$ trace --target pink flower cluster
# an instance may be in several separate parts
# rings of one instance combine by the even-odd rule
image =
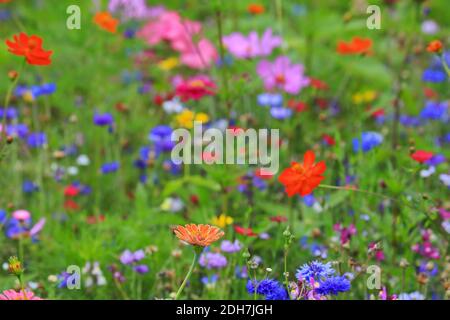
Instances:
[[[149,22],[139,31],[137,35],[146,40],[148,44],[152,46],[164,41],[169,43],[173,50],[180,52],[181,55],[180,59],[182,64],[194,69],[204,69],[208,67],[217,60],[218,56],[217,52],[214,46],[208,39],[204,38],[201,34],[202,27],[200,22],[190,20],[181,18],[177,12],[167,11],[159,16],[158,18]]]
[[[260,38],[257,32],[253,31],[247,36],[237,32],[231,34],[227,36],[223,37],[222,41],[229,52],[234,56],[241,59],[251,58],[256,57],[263,56],[267,56],[271,54],[274,48],[279,47],[282,43],[281,37],[273,36],[272,29],[268,28]]]
[[[42,300],[42,299],[36,296],[35,296],[33,292],[29,290],[25,290],[24,292],[20,291],[19,292],[11,289],[12,290],[6,290],[1,293],[0,294],[0,300]]]
[[[418,243],[412,246],[412,250],[417,253],[427,258],[434,259],[440,259],[440,256],[439,249],[433,246],[431,242],[431,236],[432,234],[430,229],[425,229],[427,230],[422,230],[421,234],[422,236],[422,243]]]

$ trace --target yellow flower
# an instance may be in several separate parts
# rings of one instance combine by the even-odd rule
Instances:
[[[369,103],[373,101],[374,100],[375,100],[377,94],[376,91],[372,90],[368,90],[364,92],[364,100]]]
[[[158,63],[158,66],[161,70],[168,71],[176,67],[179,63],[178,58],[174,57],[170,57],[166,59],[165,59]]]
[[[200,112],[202,113],[197,113],[195,117],[195,121],[198,121],[202,123],[207,123],[209,120],[209,116],[205,113]]]
[[[224,214],[220,214],[220,215],[211,219],[211,224],[215,225],[221,228],[225,228],[228,224],[229,225],[233,223],[233,218]]]
[[[34,101],[34,97],[31,91],[27,90],[23,95],[22,98],[23,96],[24,101],[30,103]]]
[[[179,126],[184,127],[189,129],[193,127],[193,123],[195,115],[193,114],[195,113],[187,109],[184,109],[182,112],[177,115],[175,119]]]
[[[376,91],[372,90],[365,90],[367,91],[357,93],[352,96],[352,99],[355,104],[369,103],[376,99],[377,94]]]

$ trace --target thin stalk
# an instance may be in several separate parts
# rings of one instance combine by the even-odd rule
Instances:
[[[198,260],[197,257],[198,256],[197,251],[199,249],[195,248],[194,249],[194,256],[190,267],[188,273],[187,273],[185,278],[178,290],[176,294],[175,299],[176,300],[178,299],[185,286],[193,271],[196,265]]]

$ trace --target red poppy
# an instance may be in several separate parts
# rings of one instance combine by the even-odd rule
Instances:
[[[372,44],[372,40],[368,38],[364,39],[359,37],[354,37],[351,42],[348,43],[341,41],[338,43],[337,50],[338,53],[343,55],[350,54],[367,54],[371,53],[370,48],[371,50]]]
[[[412,154],[411,153],[411,158],[416,161],[420,163],[423,163],[429,160],[433,157],[433,153],[431,152],[426,151],[422,150],[417,150],[417,151]]]
[[[438,40],[433,40],[435,41],[431,41],[427,47],[427,51],[429,52],[436,53],[440,53],[442,50],[442,42]]]
[[[272,222],[283,223],[281,222],[286,222],[288,219],[284,216],[278,215],[280,216],[276,216],[270,217],[270,219]]]
[[[80,208],[78,204],[74,201],[70,199],[69,199],[64,202],[64,208],[67,210],[79,210]]]
[[[249,13],[256,15],[261,14],[265,12],[265,7],[263,5],[259,4],[250,4],[247,9]]]
[[[307,108],[307,104],[303,102],[299,101],[296,101],[292,99],[288,101],[287,106],[297,112],[302,112],[306,110]]]
[[[183,82],[179,84],[176,88],[176,95],[180,97],[183,102],[190,100],[199,100],[206,95],[213,95],[215,94],[214,90],[216,86],[213,82],[205,78],[194,78],[196,79],[191,79]]]
[[[78,195],[79,194],[79,190],[76,186],[70,185],[64,189],[64,196],[69,197],[74,197]]]
[[[257,236],[257,233],[253,232],[254,231],[250,228],[246,228],[236,225],[234,227],[235,232],[242,235],[247,236]]]
[[[314,163],[315,159],[315,155],[313,151],[309,150],[304,155],[303,163],[292,162],[291,167],[284,170],[279,177],[279,181],[285,186],[285,190],[288,196],[290,197],[296,194],[303,196],[310,194],[320,183],[325,178],[322,174],[326,171],[326,166],[325,162]]]
[[[50,65],[51,63],[50,57],[54,51],[47,51],[43,50],[42,45],[43,40],[39,36],[33,35],[29,36],[23,32],[18,35],[13,35],[13,41],[7,40],[5,42],[8,47],[8,51],[12,54],[25,57],[28,64],[35,65]]]

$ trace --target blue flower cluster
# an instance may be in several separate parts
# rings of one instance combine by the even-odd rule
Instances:
[[[23,97],[28,94],[30,95],[33,100],[41,96],[48,95],[50,95],[57,91],[56,90],[56,84],[54,83],[48,83],[46,84],[39,85],[29,86],[31,87],[23,86],[17,86],[15,90],[15,95],[18,97]]]
[[[257,96],[257,103],[261,106],[270,107],[270,113],[272,117],[276,119],[281,120],[291,117],[293,113],[291,109],[283,107],[283,98],[281,94],[266,93],[262,93]]]
[[[335,271],[332,267],[330,262],[324,264],[318,261],[312,261],[311,263],[305,264],[297,270],[296,276],[299,281],[303,281],[304,280],[309,281],[311,278],[316,280],[329,277],[333,275]]]
[[[247,291],[250,295],[255,293],[255,286],[256,288],[256,293],[265,296],[265,300],[289,300],[289,298],[286,289],[277,281],[273,279],[264,279],[260,281],[249,280],[247,284]]]
[[[379,133],[370,131],[368,132],[363,132],[361,136],[361,138],[355,138],[352,140],[353,146],[353,150],[355,153],[360,151],[361,149],[363,152],[367,152],[371,150],[382,143],[383,141],[383,136]]]
[[[447,75],[445,71],[441,61],[439,57],[434,56],[432,61],[430,65],[427,69],[425,69],[422,76],[422,80],[425,82],[439,83],[444,82],[447,80]],[[447,65],[450,65],[450,52],[445,52],[443,55]]]

